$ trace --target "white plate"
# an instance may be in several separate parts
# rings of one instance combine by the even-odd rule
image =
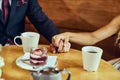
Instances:
[[[20,67],[21,68],[32,71],[37,71],[46,67],[55,67],[57,63],[56,60],[57,62],[57,56],[48,56],[46,63],[47,62],[45,65],[39,66],[33,66],[28,64],[21,60],[24,59],[29,59],[29,56],[28,58],[29,54],[25,54],[24,56],[19,56],[21,57],[17,58],[16,63],[16,65]],[[37,68],[32,68],[35,67]]]

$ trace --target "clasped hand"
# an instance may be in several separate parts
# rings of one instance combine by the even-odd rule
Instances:
[[[61,35],[55,35],[52,39],[52,43],[50,44],[50,48],[53,54],[54,53],[61,53],[68,52],[70,49],[71,45],[69,41],[69,37],[68,37],[64,35],[65,36]]]

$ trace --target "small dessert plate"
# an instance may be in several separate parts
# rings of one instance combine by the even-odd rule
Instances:
[[[23,56],[21,56],[16,59],[16,65],[20,67],[21,68],[32,71],[37,71],[42,69],[46,67],[56,67],[57,63],[57,56],[48,56],[47,60],[45,65],[36,65],[38,66],[30,64],[29,59],[29,57],[27,57],[31,54],[26,54]]]

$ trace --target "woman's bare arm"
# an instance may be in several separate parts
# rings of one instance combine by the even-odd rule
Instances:
[[[62,39],[66,41],[70,41],[78,44],[85,45],[92,45],[96,43],[109,37],[116,33],[120,30],[120,16],[115,17],[109,24],[108,24],[95,31],[91,32],[81,32],[77,33],[69,32],[62,33],[58,35],[57,34],[54,38],[54,43],[55,45],[58,44],[59,40]]]
[[[115,17],[109,24],[108,24],[97,30],[93,32],[92,31],[92,35],[94,35],[97,40],[95,41],[98,42],[107,38],[118,32],[120,29],[120,16]]]
[[[120,31],[120,16],[115,17],[109,24],[108,24],[95,31],[91,32],[81,32],[77,33],[71,32],[66,32],[56,35],[52,38],[52,44],[57,47],[61,47],[59,45],[60,40],[63,40],[64,43],[67,43],[68,41],[76,43],[82,45],[92,45],[107,38],[111,36],[119,31]]]

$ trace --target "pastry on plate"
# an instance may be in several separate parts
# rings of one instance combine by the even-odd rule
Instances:
[[[47,52],[46,48],[40,48],[33,50],[30,54],[30,63],[34,65],[42,65],[46,64],[47,58]]]

